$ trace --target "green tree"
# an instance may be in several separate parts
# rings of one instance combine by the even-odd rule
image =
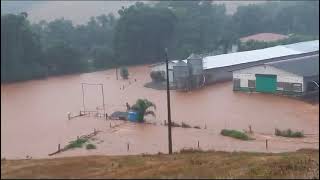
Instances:
[[[146,99],[138,99],[134,105],[132,106],[132,110],[133,110],[137,112],[139,116],[138,115],[138,119],[140,122],[144,121],[144,116],[149,115],[149,114],[153,116],[155,116],[155,112],[152,110],[147,110],[152,107],[152,108],[156,109],[156,105],[152,102]]]
[[[175,21],[175,17],[173,13],[168,9],[151,7],[139,2],[134,5],[120,10],[119,11],[120,17],[115,28],[114,45],[115,58],[117,58],[120,65],[125,64],[134,64],[149,63],[159,61],[163,59],[164,53],[164,48],[168,46],[172,37],[174,26]]]
[[[57,43],[53,46],[48,48],[45,53],[46,54],[46,58],[49,68],[49,73],[54,75],[61,74],[66,74],[84,71],[85,70],[87,66],[85,61],[81,58],[81,54],[67,44],[63,42],[54,42]]]
[[[26,13],[22,13],[17,15],[9,14],[5,15],[1,15],[1,82],[6,82],[22,80],[26,80],[34,78],[42,77],[46,76],[46,70],[45,61],[43,60],[43,56],[40,43],[39,36],[32,31],[29,23],[26,17],[27,17]]]

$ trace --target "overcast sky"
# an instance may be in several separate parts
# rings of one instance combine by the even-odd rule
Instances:
[[[117,17],[117,11],[123,6],[127,7],[135,3],[136,1],[79,1],[7,1],[1,1],[1,13],[13,13],[28,12],[28,19],[32,22],[37,22],[41,20],[45,20],[50,21],[55,19],[64,17],[66,19],[72,20],[74,24],[82,24],[87,22],[91,16],[97,16],[103,14],[114,13]],[[238,5],[242,5],[252,3],[257,3],[260,1],[215,1],[215,3],[225,3],[227,7],[227,12],[231,13],[235,12]],[[154,2],[156,1],[148,1],[148,3]]]
[[[113,13],[118,16],[117,11],[123,6],[127,7],[128,6],[135,3],[135,1],[1,1],[1,13],[19,13],[24,11],[28,13],[28,19],[33,22],[37,22],[43,19],[50,21],[62,17],[72,20],[74,24],[79,24],[86,23],[91,16],[95,16],[103,14]]]

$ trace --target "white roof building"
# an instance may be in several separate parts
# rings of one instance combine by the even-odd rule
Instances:
[[[286,45],[281,45],[262,49],[254,50],[224,54],[212,56],[208,56],[203,58],[203,66],[204,70],[209,69],[229,66],[246,63],[258,61],[275,58],[291,55],[295,55],[300,54],[312,52],[319,51],[319,39],[314,41],[310,41],[302,42]],[[179,61],[175,60],[171,62],[177,63]],[[182,61],[187,62],[187,59]]]

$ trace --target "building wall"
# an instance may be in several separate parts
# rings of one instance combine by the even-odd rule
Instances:
[[[317,51],[315,52],[305,53],[301,54],[285,56],[283,57],[275,58],[253,62],[240,64],[224,67],[214,68],[210,69],[206,69],[204,70],[204,74],[206,78],[206,83],[204,84],[210,84],[218,82],[227,81],[232,80],[232,71],[236,70],[237,69],[242,69],[260,65],[264,64],[264,63],[281,61],[282,60],[289,59],[317,54],[319,52]]]
[[[288,83],[292,84],[293,83],[297,83],[297,85],[301,84],[301,88],[302,92],[305,90],[303,77],[284,71],[271,66],[265,65],[262,65],[258,66],[245,69],[238,70],[233,72],[233,79],[240,79],[240,89],[238,90],[249,88],[248,83],[251,79],[251,81],[255,82],[256,78],[256,74],[276,75],[277,77],[277,91],[283,91],[285,90],[281,84],[285,84],[289,85]]]
[[[151,67],[151,71],[166,71],[166,64],[164,63],[156,65],[155,65]],[[169,69],[173,69],[173,67],[174,63],[169,63],[168,69],[171,70]]]
[[[164,71],[164,77],[166,80],[166,64],[164,63],[162,64],[156,65],[152,67],[151,66],[151,71]],[[168,70],[169,68],[169,82],[172,83],[173,81],[173,63],[169,63]]]

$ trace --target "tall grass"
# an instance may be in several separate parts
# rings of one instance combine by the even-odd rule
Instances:
[[[301,131],[293,131],[290,129],[284,130],[280,130],[276,128],[275,130],[275,134],[276,136],[291,137],[304,137],[304,133]]]

